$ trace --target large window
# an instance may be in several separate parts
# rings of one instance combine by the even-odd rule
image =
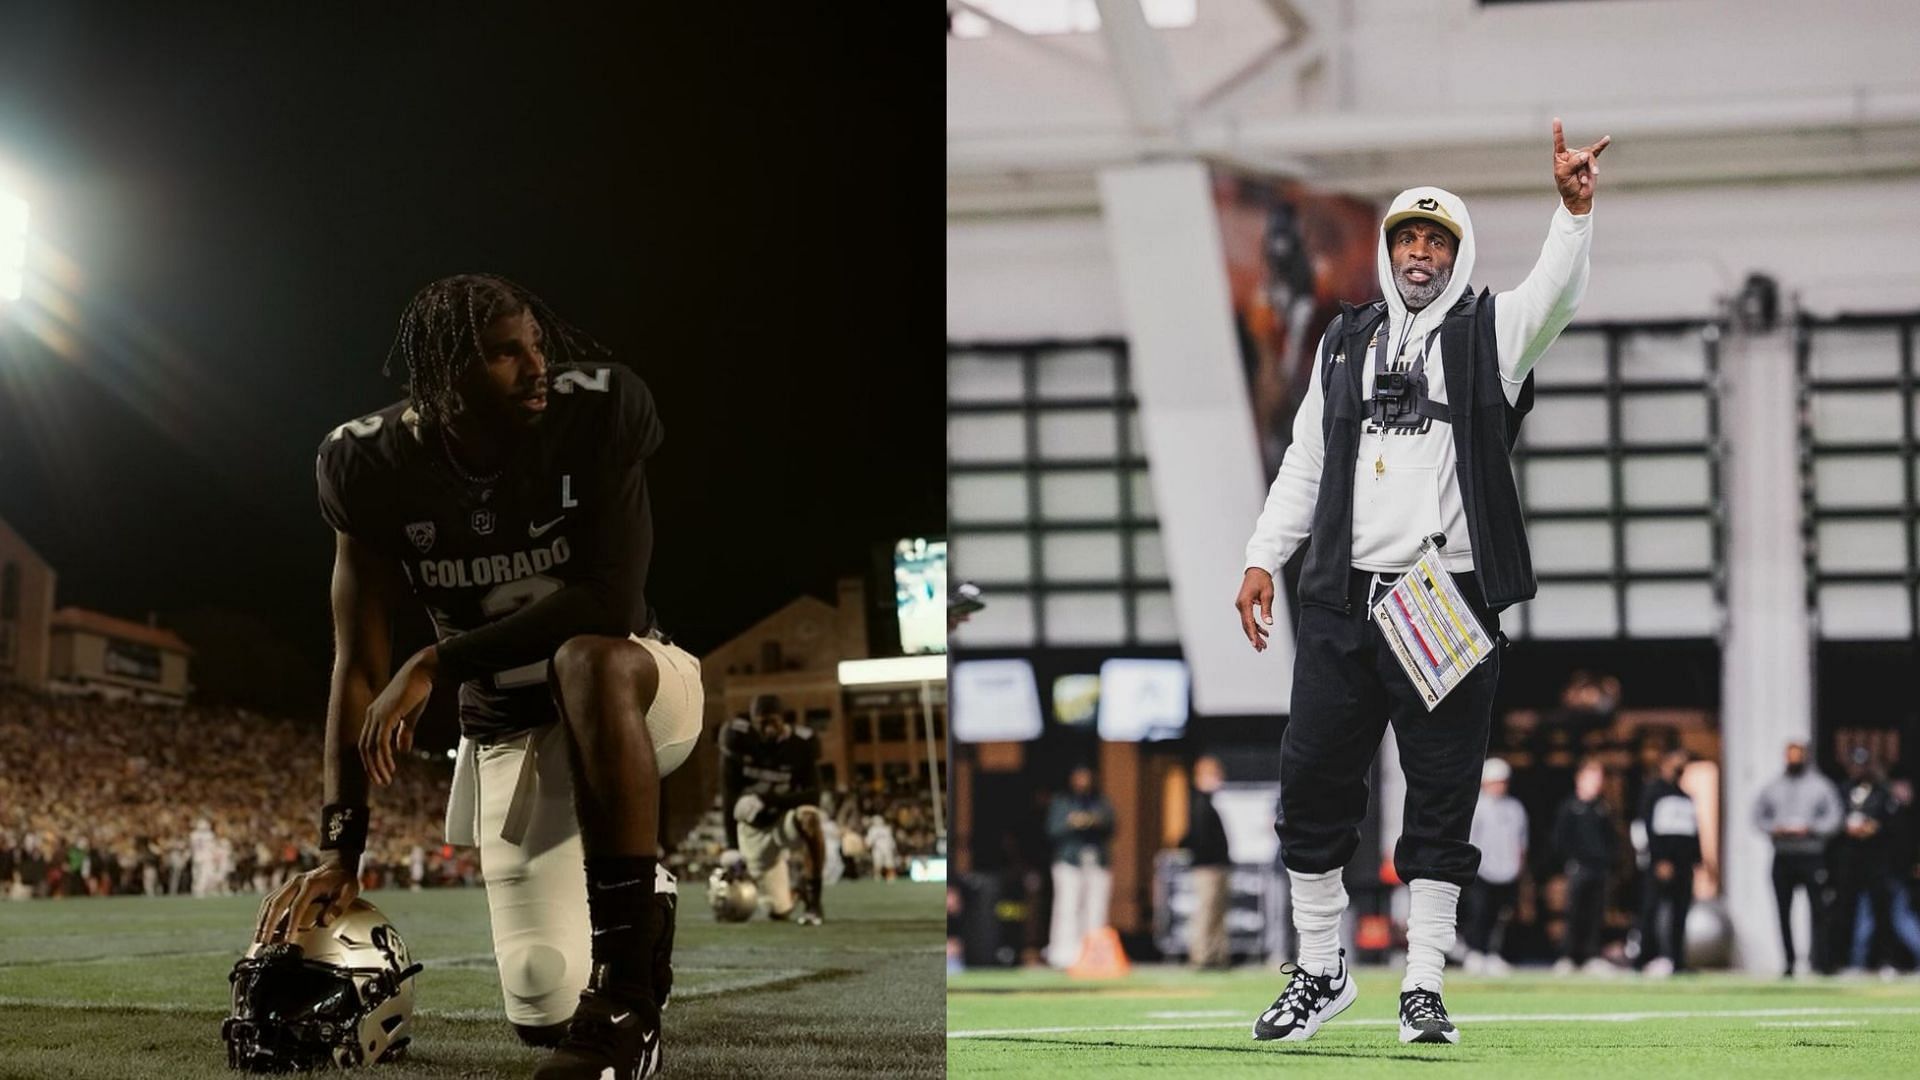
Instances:
[[[949,498],[952,574],[982,586],[990,606],[967,627],[966,643],[978,647],[1172,644],[1178,640],[1124,342],[1105,339],[1076,342],[948,346]]]
[[[1508,636],[1542,638],[1717,638],[1725,621],[1724,514],[1720,467],[1718,325],[1690,321],[1646,324],[1596,324],[1568,329],[1536,370],[1536,404],[1523,426],[1514,462],[1539,584],[1539,597],[1502,619]]]
[[[1808,599],[1818,638],[1839,641],[1920,639],[1920,477],[1916,477],[1920,399],[1916,394],[1915,338],[1920,313],[1889,316],[1857,316],[1823,320],[1803,318],[1798,327],[1797,352],[1801,391],[1800,434]]]

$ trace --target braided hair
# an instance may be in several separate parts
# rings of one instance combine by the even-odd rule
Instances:
[[[541,298],[504,277],[488,274],[462,274],[436,280],[419,291],[404,309],[395,341],[388,353],[382,373],[393,376],[396,355],[405,365],[411,405],[424,425],[445,425],[463,410],[457,387],[464,375],[482,358],[481,332],[496,319],[531,312],[541,331],[541,348],[552,364],[564,364],[609,355],[609,350],[587,334],[557,316]]]

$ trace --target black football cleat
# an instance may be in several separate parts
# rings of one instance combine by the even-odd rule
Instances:
[[[1458,1030],[1449,1019],[1439,993],[1423,989],[1402,992],[1400,1004],[1400,1042],[1405,1043],[1435,1043],[1456,1044],[1459,1040]]]
[[[1261,1041],[1302,1041],[1313,1036],[1326,1021],[1349,1007],[1357,997],[1357,990],[1341,949],[1338,966],[1333,974],[1321,976],[1311,974],[1292,962],[1281,967],[1282,973],[1292,975],[1288,985],[1275,1002],[1256,1019],[1252,1032],[1253,1039]]]
[[[645,1080],[660,1074],[663,1058],[659,1009],[651,1000],[636,1005],[591,988],[583,993],[580,1004],[569,1023],[566,1035],[554,1052],[536,1067],[533,1080]]]

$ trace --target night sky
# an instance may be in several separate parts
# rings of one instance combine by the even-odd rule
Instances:
[[[942,367],[939,361],[940,30],[841,6],[756,5],[752,18],[667,24],[655,12],[591,19],[537,6],[406,5],[316,12],[311,5],[0,5],[0,185],[30,199],[35,234],[53,251],[29,268],[57,284],[57,297],[0,309],[0,511],[59,571],[58,601],[141,619],[151,610],[203,646],[202,686],[213,695],[291,707],[324,701],[331,536],[315,508],[313,453],[326,430],[403,396],[380,370],[406,299],[436,276],[484,269],[516,279],[608,346],[652,385],[669,437],[650,467],[658,538],[649,595],[670,631],[699,654],[804,592],[830,597],[837,576],[866,571],[874,543],[944,529]]]

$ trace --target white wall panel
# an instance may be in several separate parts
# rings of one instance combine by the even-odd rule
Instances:
[[[1533,459],[1524,463],[1527,505],[1535,509],[1567,509],[1604,508],[1609,502],[1611,481],[1606,460],[1597,456],[1593,458]]]
[[[1027,477],[1021,472],[1002,473],[962,473],[949,475],[950,512],[955,523],[998,523],[1022,521],[1028,517]]]
[[[947,357],[947,392],[949,400],[956,402],[995,401],[1000,402],[1018,400],[1024,395],[1022,364],[1003,355],[954,353]]]
[[[1654,455],[1625,457],[1622,462],[1623,501],[1629,508],[1706,507],[1711,499],[1711,463],[1704,454],[1690,455]]]
[[[1098,532],[1075,531],[1049,534],[1042,537],[1044,574],[1048,581],[1070,582],[1119,580],[1121,576],[1121,541],[1118,533]]]
[[[1545,638],[1576,638],[1614,635],[1617,628],[1614,591],[1609,585],[1541,582],[1536,599],[1530,604],[1528,616],[1531,636]]]
[[[1115,419],[1110,413],[1095,411],[1043,412],[1037,423],[1038,455],[1044,460],[1111,458],[1118,453],[1118,431]]]
[[[1613,562],[1613,540],[1611,523],[1603,521],[1540,521],[1529,525],[1528,534],[1535,570],[1539,573],[1607,571]]]
[[[1822,507],[1842,508],[1853,507],[1885,507],[1899,504],[1906,480],[1904,463],[1898,455],[1846,455],[1817,457],[1814,464],[1814,485],[1817,504]]]
[[[1622,337],[1620,345],[1620,374],[1624,383],[1659,380],[1705,379],[1707,350],[1699,334],[1635,333]]]
[[[1711,523],[1705,516],[1695,519],[1640,519],[1627,521],[1624,527],[1627,571],[1708,571],[1714,564]]]
[[[952,633],[957,646],[978,648],[1027,646],[1034,644],[1036,629],[1033,598],[1026,594],[997,593],[987,598],[988,606]]]
[[[1117,593],[1055,593],[1045,597],[1046,635],[1047,643],[1057,645],[1096,645],[1119,644],[1124,640],[1126,625],[1121,596]]]
[[[1893,392],[1815,392],[1811,398],[1812,425],[1815,441],[1819,443],[1841,444],[1880,442],[1898,440],[1902,434],[1902,401]]]
[[[1704,443],[1708,436],[1707,400],[1702,393],[1689,391],[1672,393],[1628,393],[1623,395],[1621,405],[1621,433],[1624,444],[1691,442]]]
[[[1628,585],[1626,592],[1628,633],[1643,637],[1705,637],[1714,635],[1719,628],[1720,614],[1710,582],[1641,582]]]
[[[1042,473],[1040,477],[1040,495],[1041,519],[1047,521],[1100,519],[1118,519],[1120,504],[1120,480],[1113,472],[1077,471]]]
[[[1109,350],[1049,350],[1036,366],[1036,393],[1041,399],[1050,400],[1065,398],[1110,398],[1115,395],[1118,384],[1117,357]]]
[[[1819,522],[1816,529],[1820,568],[1826,571],[1904,571],[1907,564],[1906,537],[1904,527],[1896,517],[1882,520],[1836,520]]]
[[[1172,593],[1162,590],[1139,593],[1135,598],[1138,633],[1141,644],[1176,645],[1180,643]]]
[[[1608,413],[1606,400],[1599,395],[1540,396],[1521,428],[1524,445],[1534,447],[1589,446],[1604,444],[1608,436]]]
[[[1820,586],[1817,599],[1822,639],[1846,640],[1899,639],[1910,635],[1908,604],[1904,587],[1891,584],[1834,584]]]
[[[1010,582],[1031,582],[1031,546],[1025,533],[975,533],[955,532],[950,544],[955,580]]]
[[[1809,374],[1815,379],[1889,378],[1897,376],[1900,368],[1899,330],[1891,327],[1836,327],[1820,329],[1812,335],[1809,352]]]
[[[950,415],[948,419],[948,446],[951,459],[971,462],[1020,462],[1026,451],[1026,427],[1024,418],[1019,413],[1002,413],[975,413]]]

